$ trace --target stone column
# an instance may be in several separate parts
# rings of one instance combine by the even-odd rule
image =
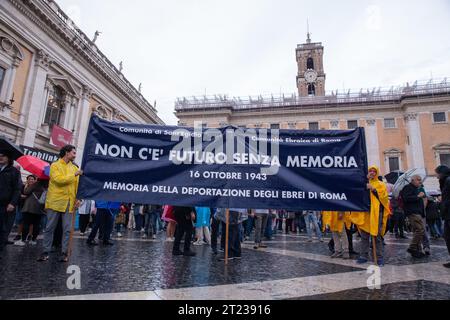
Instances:
[[[368,164],[369,166],[374,165],[378,166],[380,169],[380,155],[378,139],[378,135],[376,121],[375,119],[368,119],[370,120],[366,120],[367,125],[365,129],[366,137],[366,143],[368,155]]]
[[[407,157],[408,169],[417,168],[425,168],[424,155],[422,143],[420,123],[419,122],[417,113],[407,113],[404,118],[406,123],[407,129],[408,138],[407,153]]]
[[[78,124],[76,124],[77,129],[76,132],[78,133],[76,139],[77,155],[76,162],[81,166],[83,153],[84,152],[85,140],[86,140],[90,114],[89,115],[90,103],[90,99],[92,95],[92,90],[86,86],[83,86],[83,91],[81,99],[79,103],[79,109]]]
[[[64,122],[62,125],[63,128],[70,131],[71,130],[70,125],[71,119],[73,115],[73,99],[72,95],[67,93],[65,98],[64,117]]]
[[[49,68],[52,62],[48,54],[41,50],[36,53],[33,79],[30,92],[30,97],[28,114],[26,115],[25,126],[25,130],[23,144],[30,147],[33,147],[37,131],[40,125],[41,108],[45,108],[45,102],[43,103],[45,92],[46,80]]]

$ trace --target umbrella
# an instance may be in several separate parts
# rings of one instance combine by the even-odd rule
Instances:
[[[415,168],[405,172],[402,176],[399,177],[393,188],[393,196],[397,198],[405,186],[411,182],[411,178],[416,175],[419,175],[424,181],[427,175],[426,172],[424,168]]]
[[[47,179],[48,181],[49,177],[44,173],[45,168],[50,165],[48,163],[36,157],[27,155],[28,156],[23,156],[16,160],[21,165],[23,169],[35,175],[37,178],[42,179]]]
[[[388,183],[393,184],[395,184],[400,176],[404,174],[405,173],[399,170],[395,170],[397,171],[393,171],[385,175],[385,177]]]
[[[23,154],[23,153],[18,146],[17,146],[5,138],[0,138],[0,150],[3,150],[8,151],[11,155],[14,161],[15,160],[24,155]]]

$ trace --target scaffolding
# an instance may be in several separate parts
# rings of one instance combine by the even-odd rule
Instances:
[[[446,78],[441,79],[433,79],[426,81],[415,81],[413,84],[407,83],[401,86],[381,87],[369,89],[351,90],[344,92],[335,91],[327,92],[325,96],[314,96],[300,97],[296,93],[287,95],[283,94],[277,95],[272,94],[268,95],[264,95],[243,97],[229,97],[228,95],[198,96],[178,98],[175,103],[175,110],[179,112],[200,109],[211,109],[228,108],[234,110],[256,109],[284,107],[321,106],[327,106],[348,104],[355,105],[366,105],[390,103],[399,103],[402,99],[411,98],[417,98],[446,96],[450,96],[450,83]]]

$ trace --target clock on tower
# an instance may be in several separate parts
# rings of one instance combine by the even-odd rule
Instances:
[[[325,82],[326,76],[323,67],[323,49],[322,43],[311,43],[310,34],[308,31],[306,43],[297,45],[296,52],[296,57],[298,66],[297,85],[299,96],[303,97],[310,96],[325,96]]]

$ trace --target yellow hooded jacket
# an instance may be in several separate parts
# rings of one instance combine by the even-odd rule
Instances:
[[[333,232],[339,232],[343,231],[343,228],[345,224],[345,226],[349,231],[351,227],[350,212],[344,212],[344,216],[343,219],[338,219],[338,211],[324,211],[323,210],[322,215],[323,226],[324,232],[327,225],[330,227],[330,231]]]
[[[371,234],[373,236],[377,236],[379,230],[380,206],[384,207],[383,208],[383,215],[381,235],[383,237],[386,231],[387,222],[390,212],[388,193],[386,185],[382,182],[378,180],[379,170],[377,166],[372,166],[368,169],[375,169],[377,172],[375,179],[371,179],[369,182],[376,190],[378,195],[378,199],[373,192],[370,192],[370,212],[352,212],[351,217],[351,221],[360,229],[366,232]]]
[[[67,163],[64,160],[60,159],[53,163],[50,168],[50,177],[49,186],[46,199],[45,208],[65,213],[69,204],[69,212],[73,213],[76,199],[76,195],[78,187],[79,177],[75,177],[75,173],[80,169],[71,162]]]

